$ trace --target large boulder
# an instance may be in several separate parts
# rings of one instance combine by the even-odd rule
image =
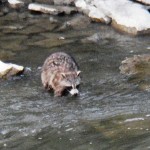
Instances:
[[[92,1],[86,0],[77,0],[75,3],[76,7],[80,10],[78,11],[82,11],[86,14],[91,18],[96,21],[102,22],[107,23],[105,24],[111,23],[113,27],[122,31],[133,34],[135,35],[140,34],[150,33],[150,14],[146,8],[140,4],[135,3],[128,0],[116,0],[118,1],[110,0],[90,0]]]

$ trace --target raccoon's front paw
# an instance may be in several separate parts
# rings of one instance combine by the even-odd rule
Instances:
[[[61,97],[62,95],[62,91],[55,91],[54,94],[55,97]]]

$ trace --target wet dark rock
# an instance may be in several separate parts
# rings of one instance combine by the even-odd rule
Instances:
[[[87,17],[83,15],[77,15],[77,16],[72,19],[73,20],[67,21],[67,23],[66,24],[71,27],[75,29],[82,29],[88,27],[88,26],[91,22],[91,20]]]
[[[54,4],[57,5],[74,5],[74,0],[54,0]]]
[[[54,2],[53,0],[34,0],[34,2],[43,4],[47,4],[51,5],[55,3]]]
[[[15,23],[17,19],[18,21],[18,16],[20,15],[16,12],[12,12],[5,15],[6,16],[1,17],[1,22],[4,21],[6,25],[7,24],[8,26],[8,22],[7,21],[11,22],[9,21],[15,21]]]
[[[150,5],[150,1],[146,0],[133,0],[139,2],[146,5]]]
[[[0,5],[4,3],[7,3],[8,0],[1,0],[0,3]]]
[[[0,9],[0,16],[6,15],[9,11],[8,7],[4,6],[3,5]]]
[[[89,26],[91,22],[89,18],[85,16],[81,15],[78,15],[72,18],[72,19],[65,22],[56,30],[58,31],[62,31],[60,32],[71,29],[75,29],[78,30],[83,29],[87,27],[88,27],[88,24]]]
[[[76,11],[78,10],[74,7],[68,6],[58,6],[56,7],[60,12],[64,12],[63,13],[68,15],[71,14],[78,12]]]

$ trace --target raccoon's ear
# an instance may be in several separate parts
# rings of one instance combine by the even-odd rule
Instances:
[[[65,73],[61,73],[62,77],[65,78],[66,78],[66,74]]]
[[[77,71],[77,75],[79,76],[81,72],[82,71]]]

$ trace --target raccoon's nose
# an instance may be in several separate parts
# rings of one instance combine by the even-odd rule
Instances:
[[[78,95],[79,91],[76,89],[71,89],[70,94],[73,95]]]

